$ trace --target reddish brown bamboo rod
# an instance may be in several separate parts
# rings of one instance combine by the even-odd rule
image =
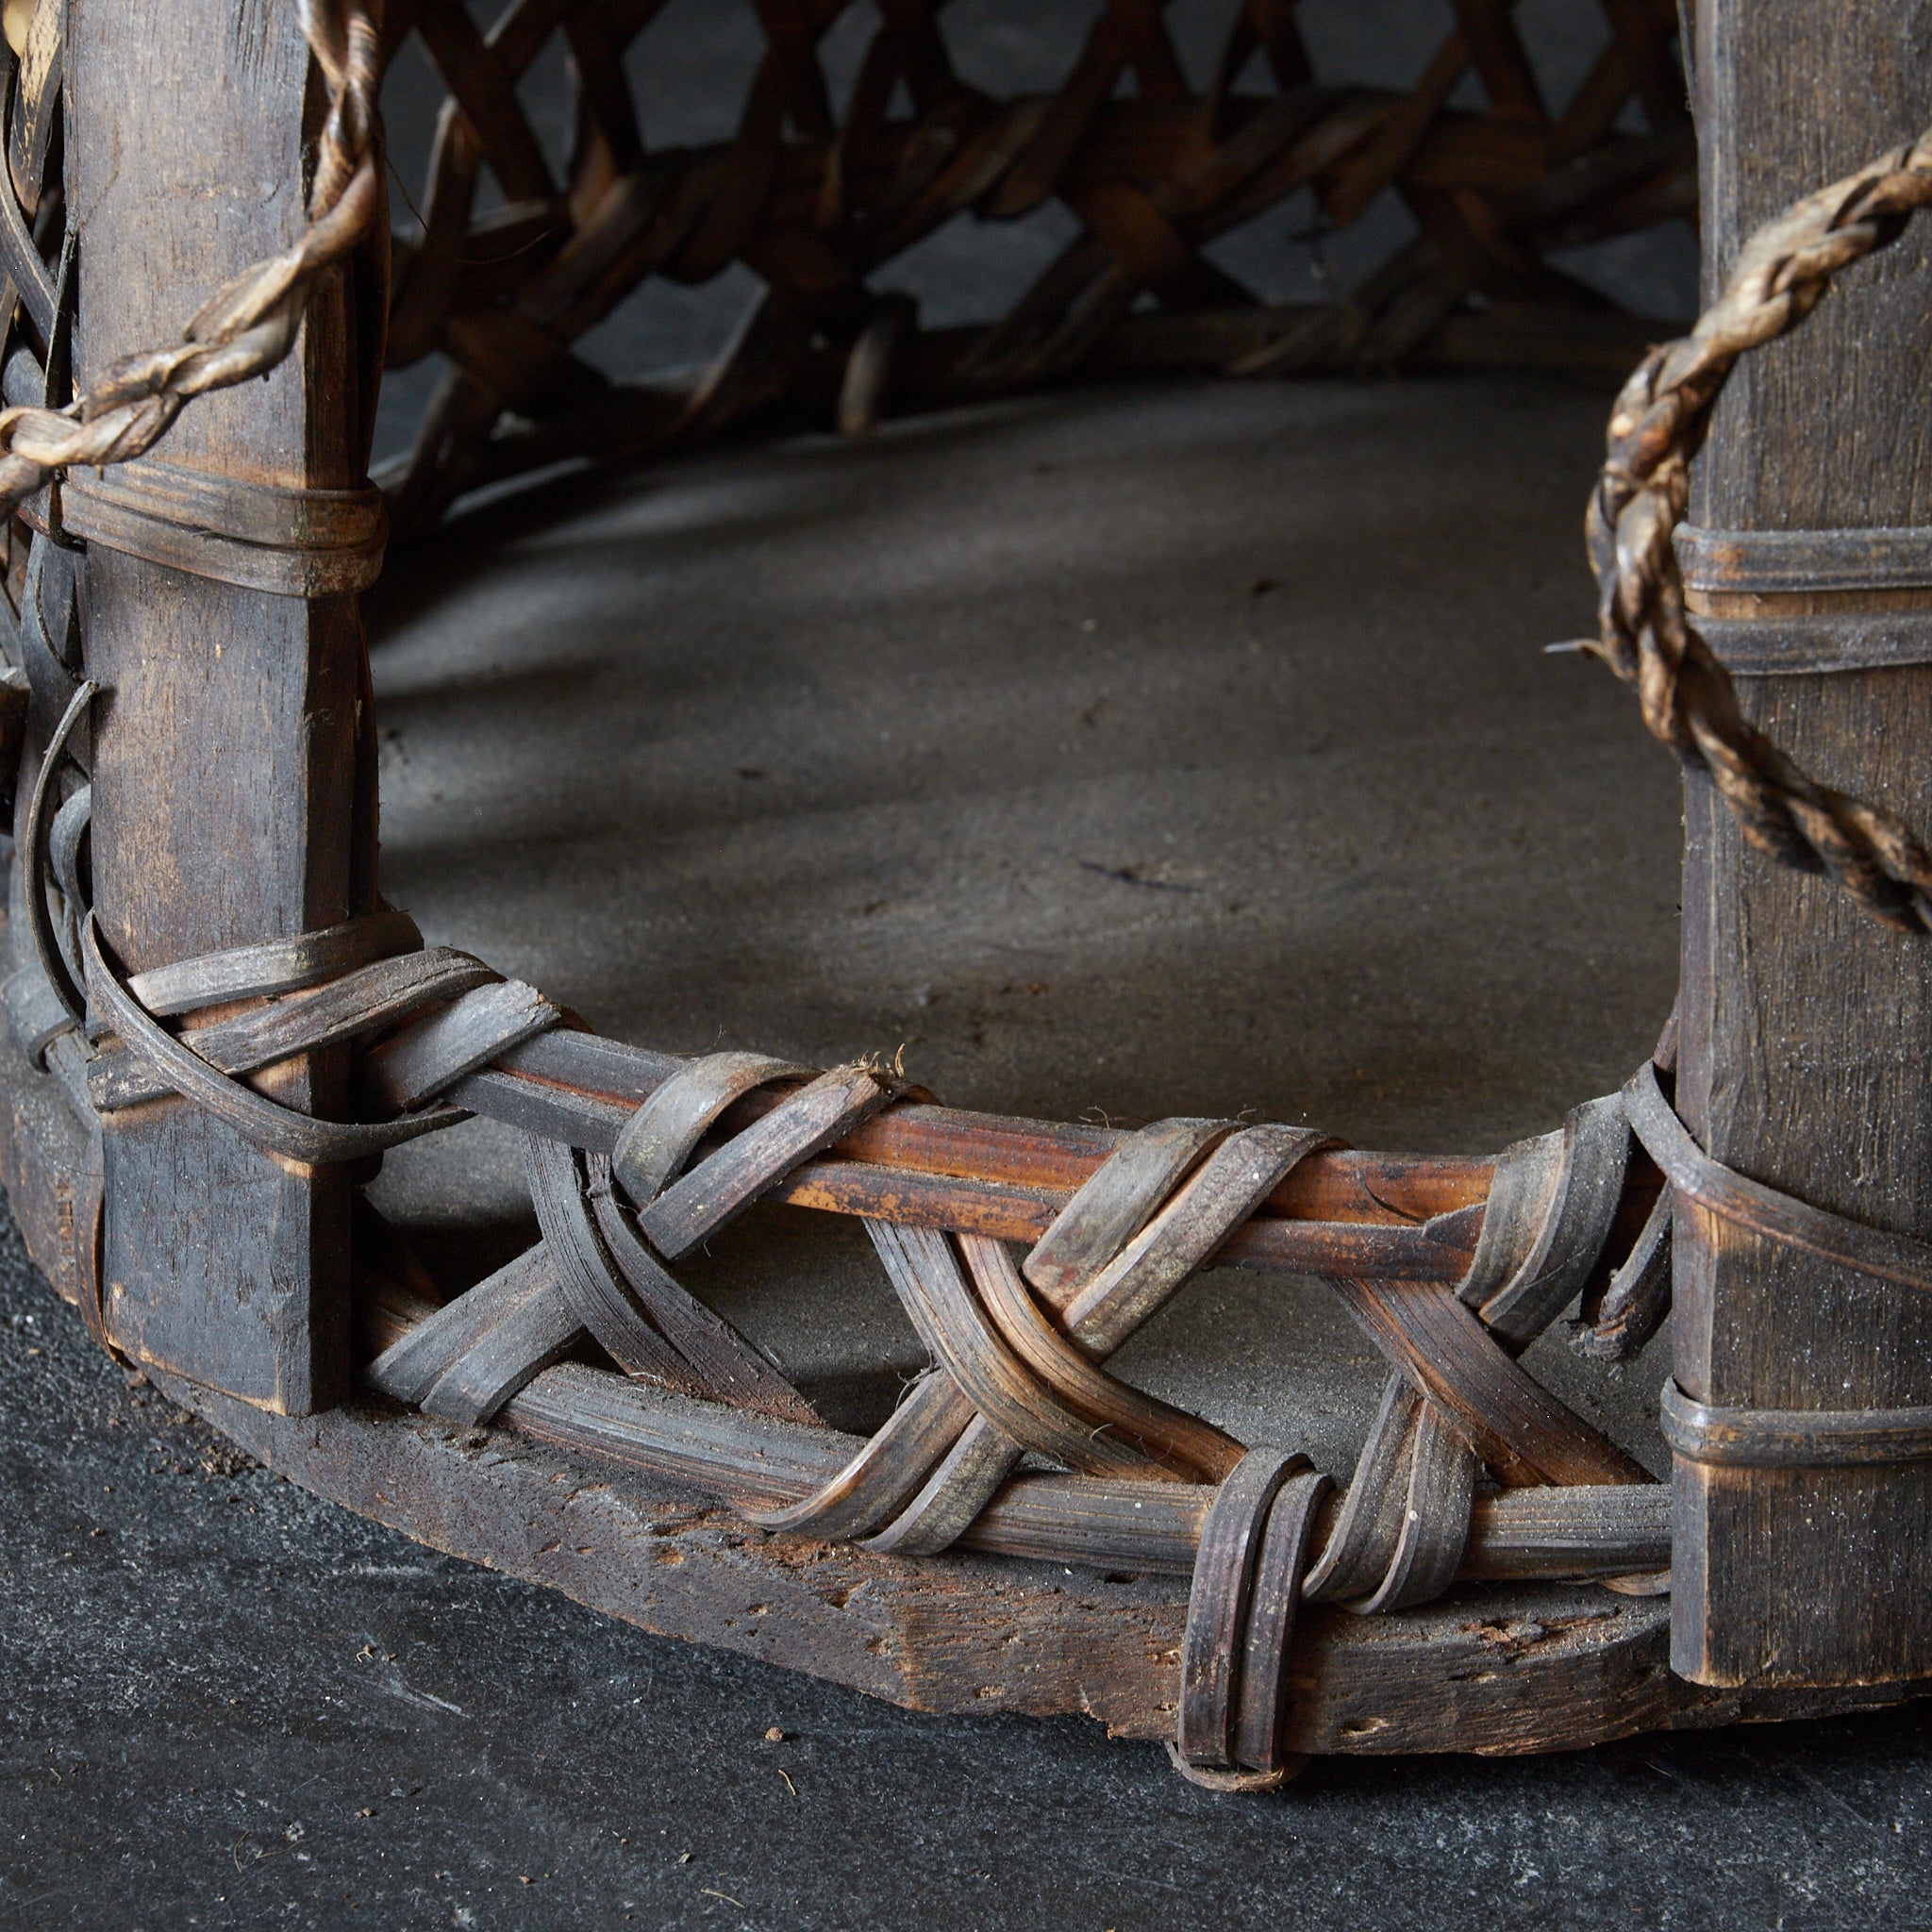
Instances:
[[[909,1097],[775,1188],[769,1199],[830,1211],[891,1219],[1026,1241],[1037,1240],[1070,1196],[1126,1137],[1123,1130],[1084,1124],[1052,1124],[969,1112]],[[1337,1147],[1308,1156],[1222,1251],[1226,1261],[1355,1278],[1454,1280],[1467,1271],[1494,1165],[1489,1158],[1381,1154]],[[607,1153],[634,1108],[685,1061],[572,1030],[558,1030],[511,1051],[494,1069],[461,1083],[449,1097],[479,1113]],[[722,1133],[736,1132],[776,1104],[784,1090],[766,1090],[741,1102],[719,1123]]]

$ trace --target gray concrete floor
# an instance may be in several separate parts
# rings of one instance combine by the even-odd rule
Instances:
[[[957,1103],[1052,1115],[1226,1110],[1317,1121],[1364,1144],[1491,1148],[1622,1078],[1669,1008],[1675,945],[1674,774],[1609,678],[1540,646],[1590,622],[1577,527],[1603,399],[1534,379],[1098,391],[899,426],[871,443],[747,446],[482,511],[441,537],[376,602],[389,888],[435,938],[475,946],[619,1034],[681,1049],[752,1042],[814,1058],[906,1041],[917,1074]],[[1905,1926],[1932,1924],[1932,1740],[1922,1714],[1633,1741],[1554,1761],[1324,1762],[1278,1800],[1213,1799],[1085,1721],[925,1720],[726,1655],[664,1641],[414,1546],[276,1482],[91,1351],[8,1234],[0,1254],[1,1923],[8,1926],[1030,1927]],[[1294,1391],[1323,1459],[1346,1463],[1374,1366],[1311,1290],[1257,1275],[1203,1281],[1136,1370],[1252,1426]],[[700,1276],[821,1387],[906,1341],[850,1243],[795,1241],[801,1215],[755,1224]],[[380,1196],[460,1274],[527,1237],[527,1215],[501,1139],[477,1124],[391,1159]],[[1665,1365],[1595,1382],[1555,1350],[1543,1368],[1628,1433]]]

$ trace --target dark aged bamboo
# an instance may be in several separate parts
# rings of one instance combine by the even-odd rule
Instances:
[[[464,491],[571,457],[607,459],[680,442],[783,402],[862,433],[888,411],[1036,386],[1079,372],[1191,363],[1251,374],[1488,360],[1595,369],[1628,367],[1642,332],[1549,259],[1566,244],[1642,227],[1689,209],[1692,143],[1671,47],[1675,22],[1670,0],[1616,0],[1602,58],[1566,104],[1542,100],[1506,0],[1468,0],[1409,90],[1319,84],[1291,7],[1232,4],[1218,68],[1204,97],[1191,92],[1158,5],[1104,7],[1057,93],[998,101],[967,83],[954,63],[953,24],[931,0],[904,0],[877,22],[855,83],[836,109],[819,43],[853,13],[848,0],[758,9],[767,48],[727,143],[679,149],[650,145],[624,65],[673,29],[632,0],[526,0],[484,27],[456,0],[391,0],[384,28],[391,48],[413,33],[452,92],[416,203],[422,223],[399,237],[389,364],[400,368],[440,350],[452,365],[393,483],[398,528],[433,519]],[[972,330],[923,331],[906,296],[874,291],[868,277],[956,216],[1015,220],[1055,199],[1082,228],[1005,317]],[[1270,309],[1202,250],[1300,191],[1312,192],[1324,228],[1345,227],[1393,189],[1421,230],[1341,302]],[[728,351],[694,381],[613,386],[571,347],[647,275],[702,283],[738,258],[765,286]],[[517,89],[560,27],[579,82],[568,181],[556,178]],[[476,190],[487,163],[508,205],[478,214]],[[1649,130],[1624,132],[1618,115],[1641,97]],[[1464,76],[1480,80],[1487,108],[1461,106]]]
[[[417,31],[454,93],[392,306],[379,205],[376,25],[356,0],[305,8],[312,75],[292,33],[225,34],[223,0],[163,0],[169,68],[100,0],[45,0],[17,85],[0,209],[0,262],[24,319],[6,367],[0,489],[40,533],[4,735],[32,753],[62,716],[22,828],[35,967],[9,985],[0,1158],[32,1244],[105,1339],[278,1461],[436,1541],[541,1566],[514,1544],[607,1488],[693,1484],[737,1509],[741,1571],[836,1562],[853,1585],[798,1610],[798,1662],[872,1683],[831,1625],[858,1589],[894,1589],[892,1695],[960,1650],[903,1591],[911,1575],[980,1626],[1008,1617],[1061,1685],[1028,1707],[1123,1708],[1136,1736],[1179,1725],[1177,1765],[1214,1789],[1272,1789],[1307,1740],[1351,1750],[1364,1731],[1497,1749],[1591,1741],[1696,1705],[1662,1684],[1654,1607],[1523,1671],[1561,1707],[1512,1692],[1442,1592],[1454,1585],[1602,1577],[1643,1592],[1667,1554],[1665,1490],[1524,1367],[1524,1352],[1581,1292],[1646,1323],[1660,1306],[1657,1157],[1675,1190],[1686,1317],[1663,1419],[1676,1459],[1679,1659],[1716,1684],[1868,1684],[1932,1672],[1922,1624],[1932,1525],[1930,1327],[1891,1286],[1925,1287],[1923,991],[1911,970],[1749,862],[1693,782],[1680,1103],[1707,1155],[1670,1108],[1670,1058],[1491,1161],[1357,1154],[1282,1126],[1175,1122],[1140,1137],[947,1110],[869,1059],[819,1075],[735,1054],[687,1062],[599,1040],[480,963],[433,955],[375,892],[372,716],[354,598],[380,556],[382,508],[363,480],[376,366],[441,349],[453,363],[397,500],[413,519],[533,458],[694,436],[784,399],[864,431],[890,407],[1194,356],[1250,373],[1510,353],[1549,358],[1576,295],[1541,253],[1668,210],[1687,149],[1662,3],[1616,6],[1611,49],[1560,117],[1546,113],[1503,0],[1474,0],[1409,94],[1315,87],[1288,10],[1247,0],[1207,100],[1191,98],[1156,5],[1108,0],[1058,94],[998,104],[961,86],[924,0],[889,8],[841,123],[816,56],[847,0],[759,9],[771,43],[735,140],[712,151],[646,153],[619,56],[658,9],[647,0],[520,0],[486,32],[456,0],[396,0],[388,35]],[[1715,441],[1688,605],[1751,665],[1851,671],[1793,708],[1800,742],[1826,767],[1859,741],[1879,613],[1894,700],[1918,703],[1932,576],[1916,469],[1870,458],[1911,397],[1845,408],[1841,443],[1810,459],[1774,361],[1737,390]],[[1932,158],[1908,149],[1784,218],[1739,288],[1625,391],[1591,538],[1607,593],[1602,644],[1662,735],[1728,779],[1722,675],[1669,623],[1683,465],[1730,365],[1932,197]],[[1199,1270],[1224,1260],[1324,1276],[1392,1369],[1347,1486],[1109,1378],[1107,1358]],[[825,1427],[783,1373],[668,1271],[760,1198],[860,1216],[935,1365],[870,1442]],[[520,1127],[542,1243],[445,1308],[365,1204],[356,1238],[372,1381],[404,1414],[356,1398],[311,1424],[347,1377],[349,1205],[364,1156],[468,1110]],[[1008,318],[967,338],[928,335],[866,275],[958,210],[1019,217],[1053,194],[1084,230]],[[1201,245],[1305,186],[1337,225],[1393,184],[1424,233],[1341,305],[1273,310],[1249,303]],[[613,391],[569,347],[648,273],[702,280],[739,258],[768,291],[724,360],[681,392]],[[1761,841],[1908,924],[1927,924],[1928,861],[1892,819],[1806,780],[1760,743],[1761,788],[1727,787]],[[1720,254],[1750,205],[1734,153],[1796,155],[1790,116],[1755,94],[1771,63],[1718,1],[1699,16],[1701,110],[1728,142],[1708,230]],[[120,112],[135,80],[185,95],[196,49],[218,44],[214,189],[254,197],[223,234],[233,282],[202,305],[178,124]],[[554,30],[568,39],[580,112],[567,184],[556,180],[515,92]],[[1132,1619],[1066,1609],[1058,1581],[915,1563],[957,1546],[1157,1587]],[[83,403],[64,408],[62,199],[88,211]],[[42,183],[64,17],[74,123],[59,197]],[[1715,1218],[1749,1187],[1759,1230],[1801,1229],[1813,1259],[1761,1254]],[[1787,1051],[1849,986],[1856,1081],[1834,1047]],[[1879,786],[1925,792],[1919,728],[1885,741]],[[1143,1647],[1091,1701],[1083,1660],[1125,1627]],[[695,1603],[725,1631],[739,1586],[715,1549]],[[1925,93],[1903,63],[1861,102],[1868,121]],[[65,542],[91,544],[84,660]],[[1028,1695],[1025,1651],[981,1665],[994,1693]],[[1264,45],[1277,91],[1251,98],[1231,84]],[[538,1443],[568,1494],[530,1508]],[[454,1474],[496,1424],[529,1441]],[[1774,456],[1770,477],[1737,460],[1745,418]],[[200,396],[165,461],[133,462]],[[84,1040],[62,944],[106,1041]],[[1651,134],[1611,132],[1634,88]],[[112,363],[112,330],[163,347]],[[522,1458],[515,1503],[482,1472]],[[1473,71],[1489,110],[1446,108]],[[506,206],[474,216],[485,164]],[[1815,1284],[1820,1253],[1866,1274]],[[80,856],[91,794],[96,902]],[[1821,62],[1845,36],[1810,22]]]
[[[567,1363],[541,1372],[503,1411],[508,1424],[539,1441],[698,1487],[740,1503],[796,1502],[837,1473],[862,1446],[858,1437],[677,1395],[606,1370]],[[988,1554],[1186,1575],[1213,1487],[1022,1473],[1011,1478],[961,1541]],[[1471,1580],[1538,1580],[1625,1574],[1663,1569],[1669,1557],[1668,1496],[1661,1485],[1647,1484],[1519,1488],[1477,1500],[1461,1575]],[[373,1354],[400,1341],[430,1309],[406,1290],[380,1279],[365,1283],[362,1345]],[[1319,1533],[1326,1537],[1341,1504],[1338,1496],[1324,1509]]]

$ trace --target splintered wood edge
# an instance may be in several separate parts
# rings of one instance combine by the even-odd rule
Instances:
[[[265,1465],[302,1487],[440,1551],[550,1589],[653,1633],[718,1646],[925,1712],[1092,1716],[1118,1737],[1155,1740],[1172,1735],[1188,1589],[1184,1581],[961,1554],[919,1560],[874,1554],[847,1543],[760,1531],[715,1498],[537,1443],[508,1429],[463,1429],[366,1402],[303,1418],[282,1417],[152,1368],[155,1384]],[[1670,1674],[1667,1600],[1624,1598],[1586,1585],[1466,1586],[1423,1609],[1368,1619],[1329,1607],[1306,1612],[1293,1639],[1287,1749],[1309,1754],[1525,1753],[1580,1748],[1650,1729],[1872,1707],[1915,1695],[1915,1689],[1760,1694],[1704,1690]],[[82,1151],[82,1132],[52,1077],[35,1073],[0,1027],[0,1174],[31,1257],[66,1300],[74,1301],[73,1180]]]

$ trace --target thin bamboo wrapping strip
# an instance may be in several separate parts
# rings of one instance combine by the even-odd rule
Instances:
[[[813,1492],[857,1455],[862,1439],[671,1393],[610,1371],[567,1362],[542,1372],[502,1411],[502,1422],[547,1443],[691,1485],[738,1502],[795,1502]],[[964,1546],[990,1554],[1181,1575],[1191,1573],[1203,1518],[1214,1492],[1210,1486],[1134,1483],[1023,1472],[1008,1482],[961,1540]],[[1669,1562],[1669,1491],[1664,1485],[1520,1489],[1477,1499],[1460,1576],[1468,1580],[1529,1580],[1656,1572]],[[362,1281],[364,1346],[371,1356],[401,1339],[431,1307],[407,1291],[374,1275]],[[1328,1534],[1334,1502],[1318,1529]]]
[[[1236,1221],[1218,1257],[1324,1275],[1403,1373],[1444,1404],[1457,1432],[1469,1439],[1507,1486],[1650,1486],[1642,1468],[1524,1372],[1457,1297],[1488,1211],[1483,1204],[1454,1207],[1425,1222],[1404,1221],[1389,1202],[1408,1161],[1371,1156],[1326,1195],[1378,1221],[1307,1222],[1278,1214]],[[1123,1142],[1120,1131],[965,1115],[909,1100],[868,1121],[839,1145],[772,1184],[767,1198],[908,1224],[1030,1242],[1042,1235],[1075,1191]],[[561,1028],[503,1055],[493,1068],[451,1091],[455,1100],[531,1132],[600,1150],[615,1146],[641,1107],[691,1063]],[[1495,1162],[1417,1162],[1418,1195],[1455,1201],[1479,1179],[1486,1202]],[[804,1097],[794,1080],[749,1094],[717,1117],[715,1130],[729,1139]],[[1624,1235],[1633,1233],[1648,1202],[1631,1197],[1623,1156],[1615,1161]],[[932,1161],[981,1171],[956,1175],[889,1164],[891,1158]],[[837,1158],[865,1150],[890,1158],[872,1162]],[[1616,1102],[1607,1102],[1619,1132],[1628,1141]],[[1615,1214],[1598,1236],[1617,1234]],[[1048,1191],[1041,1179],[1075,1184]],[[545,1426],[576,1426],[552,1416]]]

